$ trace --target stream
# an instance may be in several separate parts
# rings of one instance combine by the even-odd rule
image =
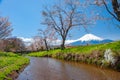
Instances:
[[[74,62],[69,62],[55,59],[49,58],[44,58],[30,57],[30,63],[24,70],[24,71],[20,73],[20,74],[16,80],[120,80],[120,72],[115,71],[108,69],[103,69],[96,67],[92,65],[90,65]]]

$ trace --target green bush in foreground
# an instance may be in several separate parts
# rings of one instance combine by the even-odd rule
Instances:
[[[15,55],[17,54],[10,53],[0,52],[0,80],[8,79],[7,76],[9,74],[13,71],[18,70],[22,67],[22,65],[28,64],[29,63],[29,59],[21,56]]]

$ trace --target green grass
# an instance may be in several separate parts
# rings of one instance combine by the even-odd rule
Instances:
[[[102,52],[103,52],[107,49],[110,49],[114,52],[120,54],[120,41],[115,41],[117,42],[114,42],[103,44],[92,45],[86,46],[81,46],[70,48],[68,48],[64,50],[57,49],[57,50],[44,51],[40,52],[35,52],[28,55],[30,56],[41,57],[47,55],[53,56],[53,57],[58,53],[69,54],[67,53],[77,54],[81,54],[88,55],[92,53],[93,51],[98,50]]]
[[[110,49],[115,52],[118,51],[116,52],[120,52],[120,41],[118,41],[116,42],[109,43],[103,44],[94,45],[84,46],[77,46],[79,47],[64,49],[66,50],[62,51],[67,53],[68,52],[82,54],[91,54],[91,52],[95,50],[99,50],[103,51],[107,49]]]
[[[17,54],[2,52],[0,52],[0,80],[2,80],[7,79],[8,80],[8,78],[7,75],[11,73],[13,71],[18,70],[22,67],[21,66],[29,63],[29,59],[18,55]]]
[[[62,51],[59,49],[57,50],[52,50],[48,51],[36,52],[30,53],[29,56],[37,57],[50,56],[60,52]]]

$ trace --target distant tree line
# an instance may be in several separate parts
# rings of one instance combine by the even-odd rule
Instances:
[[[0,40],[0,49],[1,51],[12,52],[21,52],[26,50],[24,43],[21,39],[17,38],[8,38]]]

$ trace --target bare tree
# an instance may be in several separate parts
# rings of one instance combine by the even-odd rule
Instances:
[[[8,22],[8,18],[0,17],[0,39],[3,39],[11,35],[12,30],[13,30],[9,21]]]
[[[79,8],[83,6],[81,4],[80,6],[79,0],[65,0],[61,2],[64,2],[60,4],[55,4],[52,8],[52,9],[45,8],[45,9],[42,13],[42,14],[44,18],[44,20],[42,24],[46,25],[53,28],[61,37],[62,40],[61,49],[64,49],[65,47],[65,41],[67,37],[69,32],[73,27],[83,25],[81,26],[92,24],[90,23],[91,21],[87,19],[86,15],[83,13],[82,14],[82,10]]]
[[[55,33],[54,29],[53,31],[50,27],[48,27],[44,30],[40,29],[38,30],[39,36],[41,39],[40,43],[41,42],[45,45],[47,52],[50,48],[51,42],[53,42],[56,38]]]
[[[38,36],[34,36],[36,37],[33,37],[33,42],[31,46],[33,46],[33,48],[34,50],[32,51],[36,51],[43,50],[45,46],[44,47],[44,43],[42,38]]]

